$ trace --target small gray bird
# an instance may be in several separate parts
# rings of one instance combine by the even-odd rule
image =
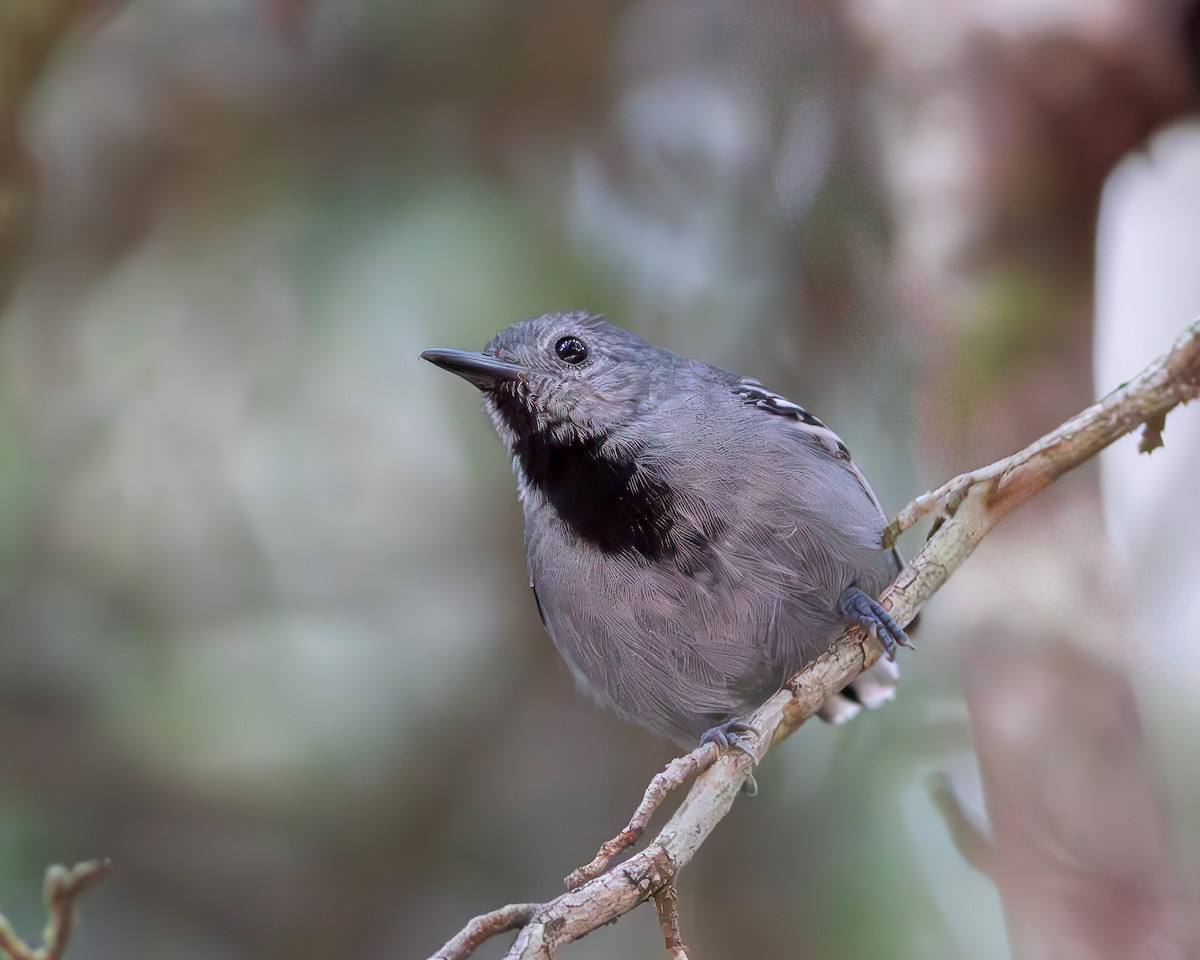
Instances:
[[[481,353],[431,349],[420,356],[479,387],[496,430],[511,451],[525,518],[525,544],[532,588],[543,622],[580,684],[603,706],[688,748],[698,740],[731,746],[750,729],[741,719],[825,650],[849,623],[859,623],[877,636],[890,656],[824,711],[835,720],[892,697],[895,648],[910,641],[875,598],[902,567],[898,555],[881,544],[886,521],[881,506],[841,440],[815,416],[754,380],[670,352],[588,313],[570,311],[518,322],[496,335]]]

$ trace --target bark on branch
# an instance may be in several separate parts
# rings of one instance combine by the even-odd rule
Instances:
[[[675,761],[652,782],[628,827],[601,848],[596,860],[567,878],[573,889],[551,901],[533,908],[506,957],[553,959],[561,946],[615,920],[647,900],[667,898],[662,884],[647,884],[647,878],[666,878],[669,886],[731,807],[745,779],[770,748],[796,730],[823,702],[882,656],[880,644],[855,627],[838,638],[830,648],[748,718],[759,732],[752,757],[738,750],[717,755],[708,747]],[[1169,352],[1147,367],[1141,374],[1015,455],[955,478],[905,507],[888,529],[889,541],[931,514],[943,521],[880,600],[902,626],[906,624],[1004,516],[1119,438],[1144,426],[1143,451],[1161,444],[1162,427],[1168,411],[1200,395],[1200,319],[1184,330]],[[707,763],[681,804],[656,838],[618,867],[609,866],[615,857],[636,842],[654,810],[676,786]],[[440,960],[462,960],[483,940],[465,934],[488,927],[494,934],[513,925],[490,924],[488,919],[512,910],[524,917],[528,905],[518,905],[477,918],[435,955]]]

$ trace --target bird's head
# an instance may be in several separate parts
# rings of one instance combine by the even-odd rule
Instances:
[[[681,359],[641,338],[584,311],[549,314],[515,323],[492,338],[481,353],[455,350],[426,350],[421,357],[468,380],[483,392],[485,405],[503,439],[513,451],[535,438],[554,445],[602,442],[625,432],[653,398],[655,386]]]

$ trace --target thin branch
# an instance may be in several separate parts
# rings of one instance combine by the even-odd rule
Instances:
[[[1185,329],[1168,353],[1154,361],[1137,377],[1020,452],[982,468],[953,478],[933,492],[922,494],[900,512],[885,533],[885,544],[891,546],[903,533],[929,514],[949,519],[971,490],[984,483],[1011,488],[1018,483],[1034,483],[1034,490],[1019,492],[1014,503],[999,512],[998,519],[1053,481],[1121,437],[1144,425],[1140,451],[1146,454],[1163,445],[1162,434],[1167,413],[1176,406],[1196,397],[1200,376],[1200,351],[1197,347],[1200,320]]]
[[[619,833],[601,846],[594,860],[572,872],[565,881],[568,890],[574,890],[602,874],[621,853],[635,845],[654,814],[672,790],[682,786],[688,779],[712,765],[719,753],[716,743],[702,744],[689,754],[671,761],[664,770],[653,778],[627,826]]]
[[[935,807],[945,823],[953,844],[967,864],[986,876],[994,877],[994,848],[985,826],[967,809],[949,777],[944,773],[935,773],[926,780],[926,789]]]
[[[48,915],[48,922],[43,935],[43,946],[34,948],[25,943],[13,930],[7,919],[0,915],[0,950],[12,960],[61,960],[73,930],[75,901],[82,893],[111,874],[111,865],[106,861],[87,861],[69,869],[59,865],[53,865],[47,869],[43,886],[43,895]]]
[[[462,960],[470,955],[484,942],[492,937],[513,929],[525,926],[542,905],[529,903],[508,905],[486,914],[475,917],[454,937],[448,942],[430,960]]]
[[[673,880],[660,886],[653,896],[659,921],[664,937],[667,953],[675,960],[688,960],[687,948],[682,941],[678,913],[678,901],[676,888]]]
[[[1115,440],[1147,423],[1157,431],[1169,410],[1196,397],[1200,386],[1200,324],[1198,320],[1183,332],[1170,351],[1131,381],[1017,454],[954,479],[906,507],[888,529],[893,538],[932,513],[946,518],[880,600],[900,625],[909,624],[919,609],[964,561],[1001,518],[1042,491],[1058,477],[1092,457]],[[671,875],[687,864],[720,820],[728,813],[754,763],[819,709],[822,703],[881,657],[883,651],[877,642],[855,627],[838,638],[832,646],[747,719],[762,735],[753,747],[756,759],[739,750],[723,753],[700,776],[657,838],[618,868],[611,869],[536,909],[507,954],[508,960],[551,960],[559,947],[621,917],[648,898],[636,880],[642,876]]]

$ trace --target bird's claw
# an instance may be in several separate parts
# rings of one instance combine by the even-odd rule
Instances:
[[[761,736],[760,731],[751,724],[743,720],[733,719],[709,729],[700,737],[700,745],[714,743],[723,751],[734,749],[739,750],[747,755],[755,765],[758,761],[758,758],[747,742],[747,734],[751,734],[756,741]],[[750,797],[755,796],[758,791],[757,781],[750,773],[742,784],[741,792]]]
[[[838,612],[846,621],[857,624],[879,640],[889,660],[895,661],[898,648],[902,646],[911,649],[915,649],[904,630],[895,622],[887,611],[874,599],[860,589],[852,586],[843,593],[838,604]]]
[[[733,719],[713,727],[705,732],[700,739],[700,744],[716,743],[722,751],[733,749],[740,750],[757,763],[757,757],[746,741],[746,734],[752,734],[756,740],[760,732],[751,724],[743,720]]]

